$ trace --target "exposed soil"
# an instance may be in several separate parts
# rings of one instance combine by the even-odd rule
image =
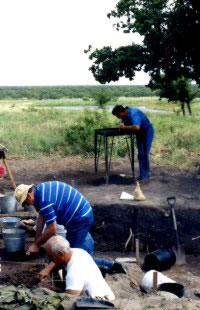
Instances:
[[[112,161],[110,184],[105,184],[105,176],[104,161],[100,160],[98,175],[94,176],[94,159],[69,158],[61,159],[17,159],[7,160],[16,184],[37,184],[45,181],[58,180],[72,184],[87,197],[94,209],[95,220],[92,229],[92,233],[95,240],[95,256],[108,258],[113,260],[117,257],[132,256],[136,254],[130,251],[130,246],[127,247],[127,253],[122,252],[129,235],[131,227],[135,236],[140,237],[140,247],[143,252],[141,256],[141,266],[134,264],[128,264],[128,275],[119,274],[106,276],[106,280],[112,288],[116,296],[115,305],[121,309],[146,309],[150,308],[159,309],[197,309],[200,305],[197,289],[200,285],[200,239],[191,242],[191,238],[200,235],[199,223],[200,217],[200,180],[195,179],[195,170],[191,172],[181,171],[167,166],[163,167],[152,165],[152,177],[148,184],[141,184],[142,191],[147,198],[144,202],[119,200],[122,191],[132,194],[135,187],[131,173],[130,164],[127,159]],[[187,253],[192,255],[187,256],[187,265],[181,266],[175,266],[163,273],[185,286],[185,298],[169,300],[169,296],[162,297],[156,294],[147,295],[142,293],[139,286],[145,270],[141,269],[143,260],[147,250],[152,250],[164,245],[170,245],[174,237],[169,207],[166,201],[167,196],[176,196],[177,200],[176,207],[179,230]],[[43,250],[39,257],[24,262],[24,256],[13,256],[5,252],[3,241],[0,238],[0,250],[1,262],[0,285],[11,284],[17,285],[23,284],[29,287],[38,284],[38,273],[46,265],[47,261]],[[12,185],[7,173],[4,178],[0,180],[0,194],[13,191]],[[23,218],[31,218],[35,217],[34,213],[19,209],[14,215]],[[25,249],[33,242],[33,237],[29,233],[26,238]]]

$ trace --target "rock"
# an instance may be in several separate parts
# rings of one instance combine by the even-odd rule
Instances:
[[[193,304],[195,303],[189,302],[188,302],[184,304],[182,309],[185,310],[193,310],[197,307]]]
[[[200,298],[200,290],[195,290],[194,293],[194,295]]]
[[[175,294],[168,292],[161,291],[157,293],[157,294],[166,300],[178,299],[178,295],[177,297]]]

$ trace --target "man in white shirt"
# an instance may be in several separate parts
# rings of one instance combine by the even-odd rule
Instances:
[[[112,291],[104,279],[99,269],[93,259],[86,251],[82,249],[76,248],[71,249],[68,241],[60,236],[54,236],[49,239],[45,245],[45,249],[49,258],[51,262],[47,267],[40,272],[40,280],[46,280],[50,274],[52,270],[61,265],[65,265],[66,271],[66,287],[65,289],[67,294],[73,294],[78,295],[82,294],[93,298],[98,297],[105,298],[109,300],[114,300],[115,297]]]

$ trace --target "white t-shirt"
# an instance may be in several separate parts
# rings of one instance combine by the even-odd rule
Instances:
[[[81,291],[83,295],[88,295],[93,298],[98,297],[102,298],[106,296],[106,298],[114,301],[115,297],[112,291],[104,279],[99,269],[91,256],[85,251],[77,248],[72,248],[73,252],[72,256],[70,260],[66,266],[66,273],[67,271],[66,280],[66,290],[70,289],[71,290],[77,290]]]

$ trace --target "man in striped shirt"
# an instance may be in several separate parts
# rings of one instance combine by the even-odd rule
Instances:
[[[56,233],[56,223],[63,225],[67,230],[67,238],[72,248],[82,248],[92,255],[93,251],[94,243],[93,239],[89,233],[89,230],[93,221],[93,211],[88,201],[81,193],[71,186],[65,183],[57,181],[51,181],[35,185],[26,185],[22,184],[17,187],[15,191],[15,197],[18,202],[22,204],[25,203],[30,205],[34,205],[39,214],[37,221],[37,225],[35,242],[28,248],[27,254],[38,252],[41,245],[45,243],[48,239]],[[45,222],[47,226],[46,230],[42,233]]]

